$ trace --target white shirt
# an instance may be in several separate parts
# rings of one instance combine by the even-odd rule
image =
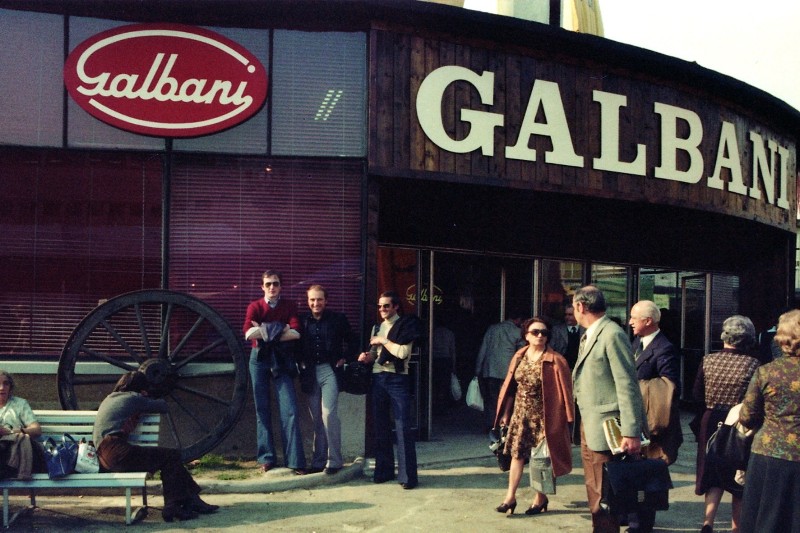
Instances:
[[[640,338],[641,345],[642,349],[642,351],[647,348],[647,346],[651,343],[654,338],[660,331],[660,329],[657,329],[656,331],[650,334]]]

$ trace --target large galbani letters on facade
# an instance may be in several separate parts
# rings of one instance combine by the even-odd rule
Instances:
[[[760,200],[784,210],[790,209],[788,194],[793,150],[754,130],[749,131],[750,147],[741,145],[731,122],[720,121],[720,136],[715,153],[714,170],[711,176],[704,177],[705,160],[702,154],[707,151],[704,123],[694,110],[654,101],[651,108],[660,123],[658,152],[661,159],[656,163],[647,161],[647,144],[635,144],[636,154],[632,160],[622,161],[620,153],[621,129],[620,115],[628,104],[628,96],[594,89],[590,98],[598,105],[599,131],[589,133],[600,136],[600,155],[591,159],[591,169],[643,176],[695,185],[701,185]],[[432,71],[421,83],[417,94],[416,107],[420,127],[431,141],[444,150],[456,153],[468,153],[480,149],[483,156],[493,157],[496,128],[507,127],[508,117],[501,113],[461,108],[459,119],[470,124],[469,132],[462,140],[451,137],[445,129],[442,114],[442,98],[448,87],[455,83],[468,83],[477,90],[483,105],[492,106],[495,98],[494,73],[485,70],[480,74],[461,66],[443,66]],[[537,150],[531,147],[531,137],[540,136],[550,139],[551,148],[543,155],[546,164],[586,168],[586,158],[575,147],[573,129],[568,120],[558,82],[535,79],[531,90],[516,140],[505,147],[505,158],[526,161],[537,161]],[[636,131],[625,131],[626,138],[636,137]],[[751,160],[742,162],[742,153],[751,154]]]

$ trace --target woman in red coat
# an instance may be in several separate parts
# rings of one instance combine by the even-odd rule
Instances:
[[[522,327],[522,334],[528,345],[519,350],[511,360],[505,381],[501,389],[496,412],[495,426],[508,426],[508,431],[505,446],[505,453],[511,456],[508,487],[504,502],[495,509],[499,512],[514,512],[516,505],[516,491],[520,481],[526,459],[530,457],[532,452],[544,439],[549,449],[554,476],[558,477],[569,473],[572,468],[570,425],[574,420],[574,409],[571,373],[567,362],[562,355],[548,347],[550,324],[546,319],[535,317],[526,321]],[[549,501],[546,495],[534,489],[536,493],[530,508],[525,511],[526,515],[535,515],[547,511]]]

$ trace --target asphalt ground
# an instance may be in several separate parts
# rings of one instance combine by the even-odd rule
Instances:
[[[498,531],[591,532],[578,446],[573,448],[573,472],[558,479],[557,494],[551,495],[548,511],[537,516],[526,516],[523,511],[531,504],[532,492],[527,483],[527,469],[517,494],[518,504],[516,515],[506,516],[493,509],[503,501],[507,479],[489,453],[485,435],[458,439],[457,443],[436,440],[418,443],[420,485],[414,490],[404,490],[396,483],[373,484],[371,461],[357,460],[335,475],[317,474],[297,476],[287,469],[277,468],[265,475],[243,480],[227,481],[198,477],[206,501],[221,507],[217,513],[184,522],[164,523],[161,517],[162,499],[157,481],[149,489],[149,514],[142,521],[130,527],[131,531],[215,531],[347,532],[398,532],[421,531],[447,532]],[[38,507],[14,521],[10,529],[20,531],[61,531],[106,532],[124,528],[124,496],[119,490],[108,493],[78,496],[73,493],[37,496]],[[685,440],[676,463],[669,468],[674,487],[670,494],[670,510],[657,513],[655,532],[699,531],[702,524],[703,498],[694,494],[694,466],[696,447],[693,436],[685,431]],[[714,530],[730,531],[730,498],[725,495]],[[18,491],[11,496],[11,513],[27,505],[27,498]],[[141,505],[140,496],[133,496],[134,507]]]

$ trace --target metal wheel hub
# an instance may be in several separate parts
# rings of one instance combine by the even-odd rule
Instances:
[[[178,380],[178,375],[174,365],[165,359],[157,358],[152,358],[147,360],[139,367],[139,371],[145,374],[148,381],[148,391],[151,396],[159,398],[166,396],[175,388]]]

